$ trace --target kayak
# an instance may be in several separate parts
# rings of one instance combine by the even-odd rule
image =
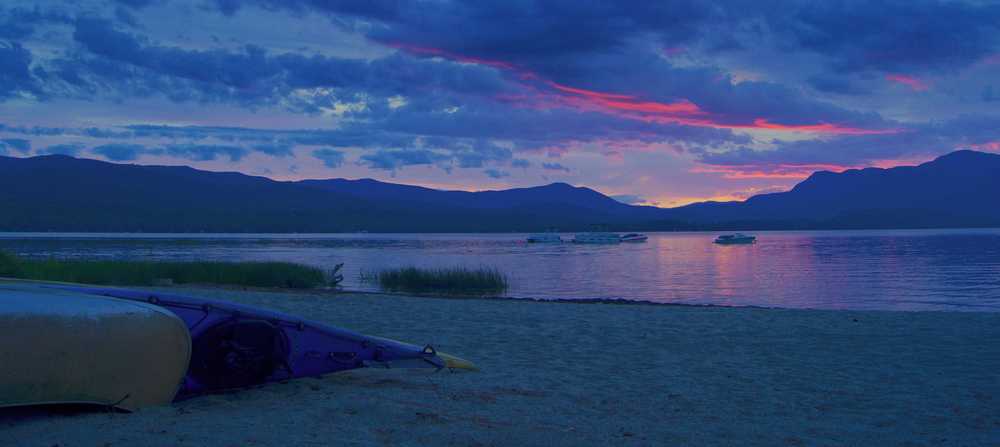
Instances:
[[[39,287],[38,284],[0,283],[0,407],[47,404],[93,404],[132,410],[142,407],[167,404],[173,401],[188,370],[192,344],[187,327],[175,314],[160,307],[144,303]]]
[[[227,302],[180,295],[122,289],[53,284],[45,287],[80,294],[107,297],[165,308],[182,320],[190,333],[192,348],[190,365],[177,395],[178,399],[216,391],[242,388],[303,377],[313,377],[341,371],[365,367],[399,368],[404,367],[475,370],[475,366],[469,362],[437,351],[431,346],[417,346],[393,340],[371,336],[273,311]]]

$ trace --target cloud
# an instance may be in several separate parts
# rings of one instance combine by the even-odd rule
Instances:
[[[948,121],[913,124],[908,131],[894,134],[845,136],[831,139],[778,142],[774,148],[765,150],[741,147],[732,150],[715,152],[693,151],[702,163],[724,168],[720,171],[734,178],[754,177],[799,178],[814,170],[835,170],[876,165],[894,165],[898,161],[911,163],[915,160],[924,161],[957,149],[987,147],[993,142],[1000,141],[1000,118],[964,115]]]
[[[55,155],[53,154],[63,155],[76,156],[84,149],[84,145],[77,143],[68,143],[66,144],[62,144],[52,145],[37,151],[38,154],[45,155]]]
[[[163,147],[163,151],[167,155],[179,158],[195,161],[210,161],[215,160],[221,157],[226,157],[229,161],[233,162],[242,160],[250,151],[242,147],[223,145],[191,144],[171,144]]]
[[[633,205],[646,203],[648,201],[640,195],[630,194],[620,194],[618,195],[611,195],[610,197],[613,199],[623,203]]]
[[[24,154],[30,152],[31,148],[31,144],[29,140],[16,138],[4,138],[0,140],[0,148],[8,149]]]
[[[915,91],[925,91],[929,89],[928,83],[912,76],[901,74],[887,74],[885,77],[888,81],[904,85]]]
[[[146,151],[145,146],[137,144],[119,143],[101,145],[91,148],[91,152],[102,156],[111,161],[131,161],[135,160]]]
[[[486,175],[492,178],[497,179],[510,176],[509,172],[491,168],[483,171]]]
[[[542,164],[543,169],[548,170],[570,172],[570,168],[558,163],[549,163],[547,162]]]
[[[585,181],[659,198],[631,175],[631,169],[687,170],[692,157],[703,174],[686,177],[702,194],[731,190],[726,181],[739,179],[741,189],[758,177],[792,179],[811,169],[890,163],[937,154],[959,147],[990,148],[998,141],[995,85],[1000,51],[1000,6],[978,1],[819,2],[791,0],[770,8],[751,2],[634,2],[622,5],[597,2],[436,2],[283,0],[120,0],[0,7],[0,104],[10,125],[0,124],[0,138],[31,140],[38,154],[71,140],[103,159],[126,161],[147,155],[173,158],[194,165],[208,161],[239,163],[235,169],[259,169],[261,164],[300,165],[303,176],[318,164],[344,166],[346,154],[357,154],[346,170],[396,171],[411,166],[470,170],[448,178],[455,183],[485,181],[483,173],[539,167],[543,173],[572,172]],[[546,154],[567,154],[559,163],[543,163]],[[67,127],[80,119],[107,124]],[[406,176],[432,175],[433,170],[413,169]],[[15,147],[3,142],[7,153],[28,153]],[[615,154],[615,164],[598,154]]]
[[[252,146],[253,150],[259,152],[276,157],[289,157],[293,155],[294,145],[286,143],[272,143],[268,144],[257,144]]]
[[[794,42],[800,50],[813,52],[828,58],[833,69],[844,72],[874,70],[884,72],[938,71],[951,72],[977,62],[995,50],[1000,29],[1000,6],[986,2],[888,1],[884,2],[802,2],[797,8],[778,8],[765,16],[770,28],[777,31],[779,35]]]
[[[127,6],[131,8],[140,9],[144,8],[156,3],[160,3],[165,0],[112,0],[113,2]]]
[[[338,168],[344,163],[345,157],[344,152],[329,148],[323,148],[312,151],[312,156],[322,161],[325,166],[331,168]]]
[[[32,53],[16,42],[0,43],[0,100],[27,94],[38,93],[38,88],[34,78],[31,74],[29,69],[32,59]]]
[[[449,158],[445,156],[426,149],[414,149],[412,150],[380,150],[370,154],[365,154],[360,157],[360,163],[374,169],[393,171],[405,166],[424,165],[431,165],[443,162]]]

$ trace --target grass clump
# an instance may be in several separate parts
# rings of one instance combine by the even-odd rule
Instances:
[[[175,262],[112,260],[62,260],[52,259],[40,260],[20,258],[0,251],[0,276],[24,279],[81,283],[103,285],[148,286],[167,284],[202,284],[235,285],[257,287],[306,289],[330,285],[330,275],[318,268],[285,262]]]
[[[403,268],[382,270],[377,272],[362,274],[362,280],[378,284],[380,288],[387,291],[423,294],[437,294],[475,296],[494,295],[505,293],[509,287],[508,278],[499,270],[485,268],[475,269],[462,268],[430,269],[421,269],[414,267]]]

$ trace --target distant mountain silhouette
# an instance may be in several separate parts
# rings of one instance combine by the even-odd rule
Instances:
[[[853,169],[838,173],[824,171],[816,172],[787,192],[758,195],[741,202],[694,204],[669,210],[664,214],[671,219],[708,225],[790,228],[890,228],[1000,226],[1000,155],[963,150],[948,154],[918,166],[905,166],[886,169],[877,168]]]
[[[212,232],[400,232],[535,231],[550,228],[572,231],[592,229],[596,225],[618,230],[767,229],[792,228],[894,228],[1000,226],[1000,155],[960,150],[916,167],[851,170],[841,173],[817,172],[787,192],[755,196],[743,202],[707,202],[669,209],[626,205],[590,189],[559,183],[529,188],[478,192],[446,191],[374,181],[333,179],[283,182],[237,173],[206,172],[187,167],[124,165],[58,155],[23,158],[0,157],[0,231]]]

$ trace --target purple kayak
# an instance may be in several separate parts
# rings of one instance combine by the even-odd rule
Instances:
[[[215,391],[242,388],[277,381],[314,376],[363,367],[421,367],[437,369],[476,369],[471,363],[436,351],[430,346],[421,347],[383,338],[370,336],[272,311],[233,303],[164,293],[113,288],[102,288],[51,284],[46,286],[75,292],[142,302],[165,308],[181,318],[189,329],[192,342],[192,352],[187,374],[177,395],[177,399]]]

